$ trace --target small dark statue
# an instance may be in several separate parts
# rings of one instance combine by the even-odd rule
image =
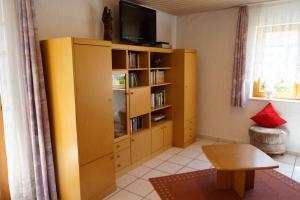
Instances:
[[[112,19],[111,10],[107,7],[105,7],[103,11],[102,18],[102,19],[104,26],[104,40],[107,40],[112,41]]]

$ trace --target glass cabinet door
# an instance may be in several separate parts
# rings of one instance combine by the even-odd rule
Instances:
[[[127,74],[125,73],[115,72],[117,73],[113,73],[113,97],[114,107],[113,105],[114,113],[114,135],[115,139],[127,135],[127,101],[126,88],[126,84]]]

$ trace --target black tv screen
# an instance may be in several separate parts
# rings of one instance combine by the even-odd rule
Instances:
[[[121,41],[128,43],[141,44],[154,44],[156,41],[156,11],[151,9],[147,8],[134,4],[124,1],[119,1],[120,23],[120,37]]]

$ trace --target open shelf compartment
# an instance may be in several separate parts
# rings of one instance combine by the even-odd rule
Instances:
[[[173,120],[172,119],[172,107],[168,107],[165,109],[159,110],[151,112],[151,127],[154,127],[159,125],[167,121]]]
[[[132,134],[134,134],[150,128],[150,114],[148,113],[146,114],[131,118],[130,121],[130,130]]]
[[[139,51],[128,51],[128,68],[129,70],[144,69],[148,69],[149,67],[149,52]]]
[[[126,52],[128,51],[124,50],[116,49],[112,49],[112,69],[126,69],[127,67],[127,57]]]

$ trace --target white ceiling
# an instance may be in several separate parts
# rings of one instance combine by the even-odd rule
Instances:
[[[133,2],[147,6],[159,10],[175,15],[182,15],[200,12],[206,11],[223,9],[237,6],[241,5],[257,3],[270,1],[274,1],[272,0],[130,0]]]

